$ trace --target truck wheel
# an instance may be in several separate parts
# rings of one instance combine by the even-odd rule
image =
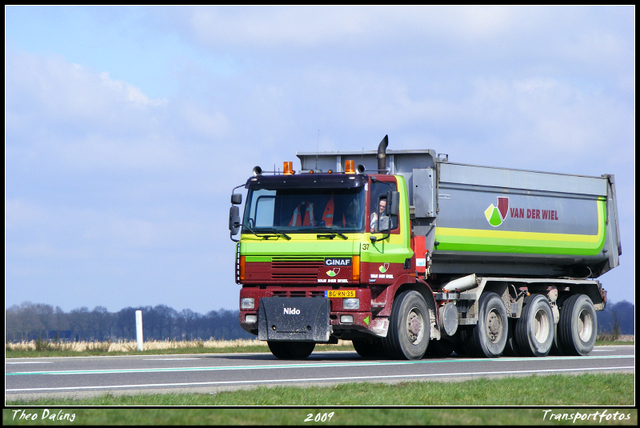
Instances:
[[[393,304],[387,336],[382,341],[386,353],[389,358],[396,359],[421,359],[424,355],[428,346],[430,337],[430,317],[427,305],[423,297],[419,292],[413,290],[409,290],[401,293],[396,299]]]
[[[550,304],[547,298],[540,294],[533,294],[526,297],[523,303],[523,308],[521,316],[516,323],[514,337],[519,351],[525,356],[534,356],[538,357],[545,356],[550,352],[554,337],[554,323],[552,311]]]
[[[478,304],[478,323],[471,329],[470,334],[466,342],[467,351],[471,356],[492,358],[500,356],[504,352],[508,337],[508,319],[505,305],[499,295],[493,292],[486,292],[481,295]]]
[[[364,358],[375,358],[380,357],[384,355],[384,351],[380,340],[369,341],[363,340],[351,340],[354,348],[359,355]]]
[[[557,336],[558,346],[563,355],[587,355],[593,348],[595,343],[597,332],[597,319],[594,306],[590,298],[586,295],[581,294],[577,294],[568,298],[564,303],[560,311],[560,317],[557,329]]]
[[[311,354],[315,346],[315,342],[290,342],[268,341],[268,345],[270,350],[274,356],[280,359],[295,359],[293,360],[306,359]]]

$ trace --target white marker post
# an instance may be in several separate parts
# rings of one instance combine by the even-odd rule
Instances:
[[[142,352],[143,348],[143,334],[142,315],[142,311],[137,309],[136,314],[136,326],[137,346],[137,350]]]

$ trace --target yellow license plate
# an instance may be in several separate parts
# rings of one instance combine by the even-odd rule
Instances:
[[[356,290],[328,290],[327,295],[327,297],[332,298],[352,298],[356,297]]]

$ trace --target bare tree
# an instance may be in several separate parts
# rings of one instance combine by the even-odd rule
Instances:
[[[131,339],[134,337],[135,325],[135,309],[131,307],[127,307],[119,311],[116,315],[116,324],[122,339]]]

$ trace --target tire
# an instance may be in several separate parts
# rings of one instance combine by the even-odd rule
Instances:
[[[557,329],[557,345],[563,355],[587,355],[594,347],[597,334],[597,319],[594,306],[590,298],[586,295],[580,294],[576,294],[568,298],[564,303],[560,310],[560,318]]]
[[[371,341],[363,340],[352,340],[353,347],[359,355],[364,358],[376,358],[384,356],[384,352],[381,341],[375,339]]]
[[[517,356],[521,356],[521,354],[516,343],[514,335],[517,319],[509,318],[508,325],[509,323],[508,339],[504,350],[503,355],[512,357]]]
[[[305,359],[312,353],[315,346],[315,342],[290,342],[268,341],[268,345],[270,350],[274,356],[280,359],[289,359],[298,360]]]
[[[540,357],[548,355],[553,344],[554,336],[554,320],[552,310],[548,299],[544,296],[540,294],[531,294],[525,298],[521,316],[516,323],[514,337],[518,350],[523,356],[536,357]]]
[[[470,331],[469,337],[465,340],[466,350],[470,356],[493,358],[498,357],[504,352],[508,337],[508,319],[505,305],[499,295],[493,292],[486,292],[481,295],[478,304],[478,322]]]
[[[403,359],[414,360],[421,359],[424,355],[429,344],[430,334],[430,317],[427,305],[423,297],[419,292],[412,290],[408,290],[403,292],[395,299],[391,313],[388,332],[386,337],[382,339],[382,343],[387,356],[392,359]]]

